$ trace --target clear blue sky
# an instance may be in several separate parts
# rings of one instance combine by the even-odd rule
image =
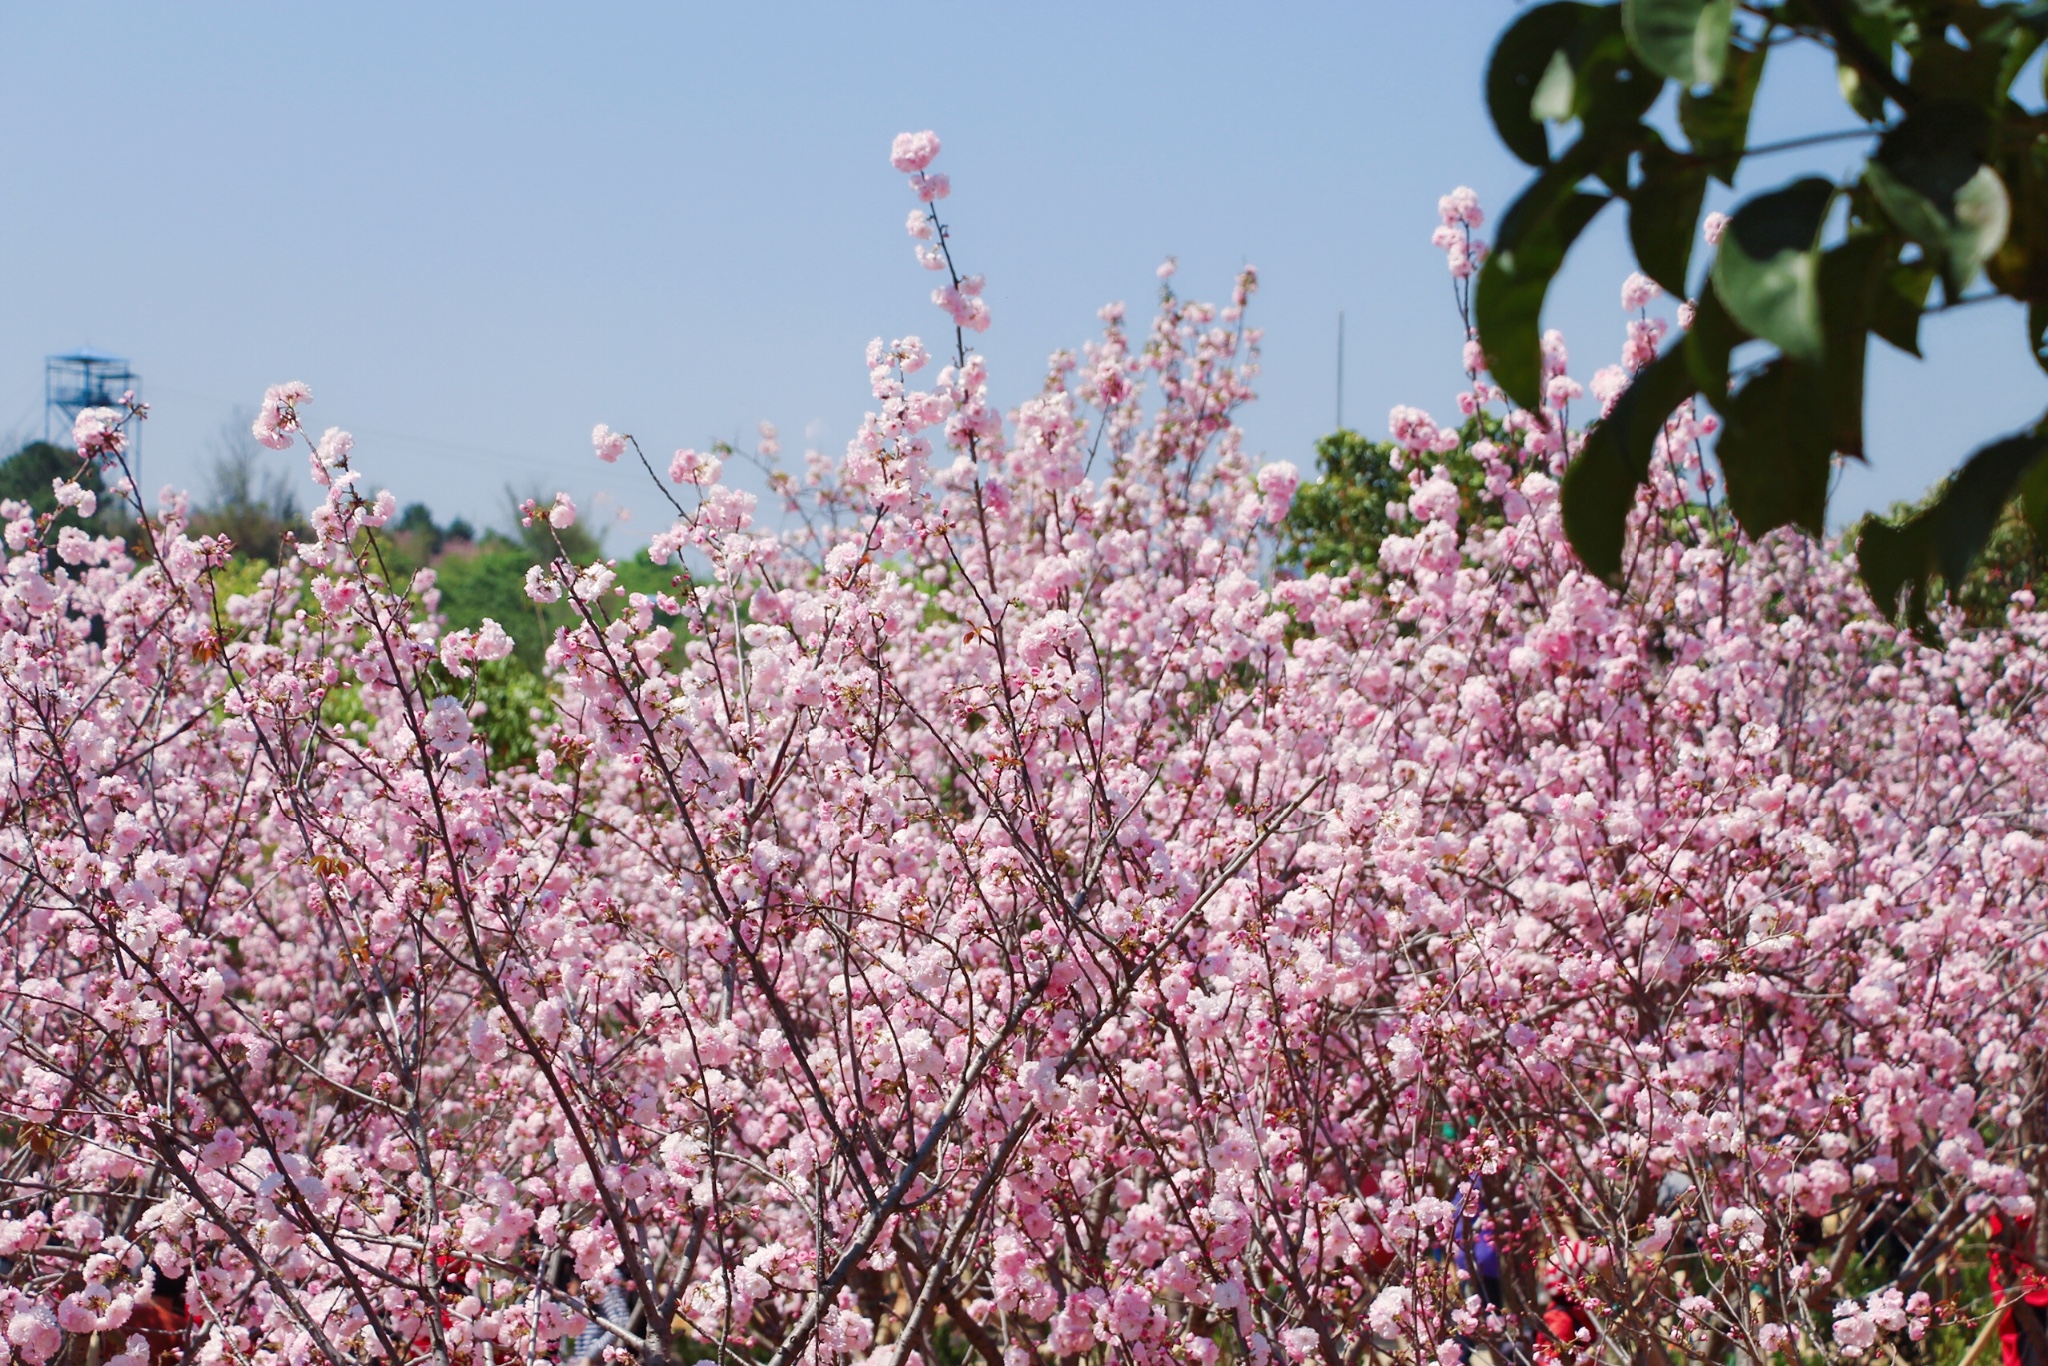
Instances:
[[[654,501],[589,457],[588,430],[598,420],[640,434],[657,453],[777,422],[788,454],[841,447],[867,405],[861,351],[869,337],[941,330],[901,224],[912,201],[885,153],[895,131],[933,126],[943,135],[958,252],[986,278],[996,327],[983,339],[1005,407],[1034,391],[1046,352],[1085,340],[1103,301],[1148,307],[1160,258],[1178,255],[1184,291],[1216,298],[1242,261],[1261,267],[1266,372],[1246,425],[1257,450],[1303,464],[1335,415],[1335,317],[1348,314],[1347,421],[1377,435],[1397,401],[1451,414],[1459,338],[1442,259],[1427,243],[1438,194],[1469,182],[1497,215],[1524,179],[1485,123],[1479,89],[1486,49],[1516,7],[1505,0],[1355,0],[1301,5],[776,6],[351,4],[344,6],[101,4],[0,7],[0,181],[0,437],[40,434],[43,356],[85,346],[131,358],[156,409],[145,443],[148,481],[203,485],[209,444],[223,421],[277,379],[313,385],[312,422],[352,428],[370,481],[450,515],[502,521],[506,486],[622,500],[637,516],[610,539],[621,551],[653,530]],[[1978,309],[1930,325],[1927,363],[1874,347],[1872,470],[1853,476],[1836,513],[1918,492],[1976,442],[2021,424],[2048,403],[2048,384],[2024,356],[2016,313]],[[1613,359],[1621,341],[1622,217],[1599,223],[1552,298],[1581,379]],[[1769,83],[1759,119],[1773,136],[1846,126],[1823,69],[1801,81]],[[1759,169],[1758,187],[1809,168],[1838,173],[1852,154],[1826,149]]]

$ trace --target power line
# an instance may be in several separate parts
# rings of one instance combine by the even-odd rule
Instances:
[[[568,460],[481,447],[435,437],[421,436],[350,424],[348,430],[354,435],[380,441],[402,443],[474,458],[521,464],[537,469],[559,469],[567,466]],[[219,405],[230,410],[246,409],[252,406],[216,395],[158,385],[153,388],[157,394],[194,399]]]

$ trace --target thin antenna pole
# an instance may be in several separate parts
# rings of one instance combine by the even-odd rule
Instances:
[[[1341,309],[1339,313],[1337,336],[1336,411],[1336,426],[1339,431],[1343,429],[1344,370],[1344,314]]]

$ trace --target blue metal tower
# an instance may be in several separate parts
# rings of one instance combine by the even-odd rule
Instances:
[[[78,412],[90,407],[119,407],[122,394],[130,390],[139,390],[139,378],[126,360],[87,352],[46,357],[45,441],[66,441]],[[53,418],[60,428],[53,434]]]

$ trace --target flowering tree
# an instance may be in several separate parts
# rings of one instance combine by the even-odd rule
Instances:
[[[672,571],[667,592],[625,593],[615,565],[560,556],[529,575],[529,594],[575,614],[547,647],[555,700],[526,764],[493,763],[476,674],[513,647],[501,626],[442,631],[430,571],[394,583],[381,550],[395,500],[363,493],[346,432],[310,436],[305,385],[273,387],[255,427],[266,446],[304,445],[324,495],[294,561],[243,593],[219,587],[227,544],[191,534],[176,501],[146,517],[122,462],[131,408],[81,417],[77,448],[139,519],[130,545],[9,505],[0,664],[5,932],[2,1361],[142,1364],[184,1346],[207,1364],[559,1361],[594,1349],[681,1362],[1193,1361],[1458,1362],[1469,1352],[1702,1360],[1794,1350],[1856,1359],[1924,1332],[1959,1242],[1995,1212],[2017,1256],[2043,1149],[2042,999],[2045,617],[2019,602],[2008,629],[1926,648],[1859,613],[1848,566],[1803,541],[1698,541],[1702,418],[1683,407],[1659,432],[1620,590],[1584,572],[1562,539],[1556,478],[1577,442],[1561,342],[1538,411],[1506,406],[1468,347],[1469,409],[1491,420],[1464,487],[1437,468],[1459,437],[1397,409],[1404,487],[1370,573],[1274,578],[1264,557],[1298,475],[1249,458],[1233,418],[1257,371],[1249,270],[1220,309],[1173,292],[1141,331],[1117,308],[1005,418],[970,341],[992,318],[980,277],[960,273],[928,132],[892,148],[920,203],[908,223],[951,333],[938,365],[917,337],[869,348],[875,406],[841,461],[780,482],[799,530],[770,533],[712,456],[679,450],[665,472],[676,516],[647,553]],[[1478,205],[1445,201],[1451,263],[1469,277]],[[597,457],[653,464],[636,438],[598,427]],[[183,1340],[137,1331],[171,1286]],[[560,533],[577,515],[562,496],[527,518]],[[1595,381],[1620,402],[1628,366]]]

